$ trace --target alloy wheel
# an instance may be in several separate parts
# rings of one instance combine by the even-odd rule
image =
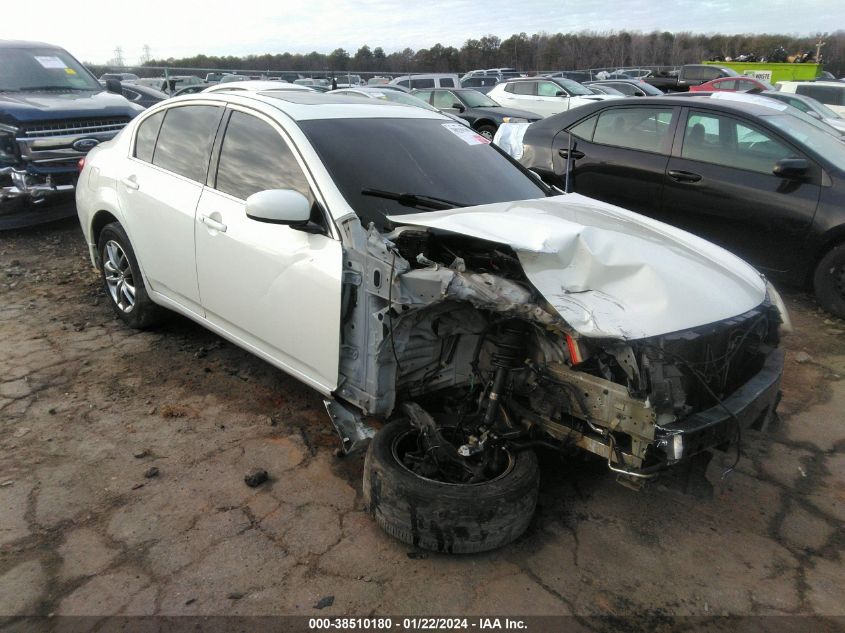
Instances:
[[[110,239],[106,244],[103,264],[105,281],[112,299],[116,306],[125,313],[131,312],[135,305],[136,291],[132,270],[127,255],[119,243]]]

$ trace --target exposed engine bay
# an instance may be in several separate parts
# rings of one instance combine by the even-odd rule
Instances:
[[[562,451],[581,449],[599,456],[627,482],[639,482],[699,451],[736,441],[741,423],[724,403],[758,375],[777,348],[781,313],[769,299],[741,315],[692,329],[630,340],[615,337],[585,336],[569,325],[528,279],[517,253],[508,245],[431,228],[401,225],[385,235],[352,221],[343,227],[354,248],[347,251],[344,265],[339,400],[327,405],[348,451],[369,436],[355,409],[367,416],[408,418],[420,432],[415,443],[406,442],[397,449],[405,466],[422,477],[453,483],[473,483],[496,477],[506,466],[508,452],[539,445]],[[763,425],[774,407],[768,399],[761,411],[753,411],[754,423]],[[698,415],[727,417],[727,423],[713,424]]]

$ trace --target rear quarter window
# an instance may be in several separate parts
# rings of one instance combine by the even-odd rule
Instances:
[[[152,162],[156,142],[165,112],[162,111],[150,116],[141,122],[137,129],[134,153],[135,157],[146,162]]]

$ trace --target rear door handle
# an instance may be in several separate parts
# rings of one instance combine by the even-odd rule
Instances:
[[[680,170],[670,170],[666,173],[670,178],[678,182],[682,182],[691,183],[701,181],[702,175],[691,172]]]
[[[121,183],[131,190],[139,190],[139,185],[136,180],[136,178],[134,175],[121,179]]]
[[[227,228],[227,225],[214,219],[210,217],[205,215],[201,215],[199,219],[204,224],[211,229],[220,232],[226,232]]]
[[[585,157],[584,153],[578,150],[574,150],[560,149],[558,152],[562,158],[566,158],[570,157],[575,160]]]

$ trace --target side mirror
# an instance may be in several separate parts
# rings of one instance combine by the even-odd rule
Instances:
[[[308,222],[311,214],[310,204],[307,198],[300,193],[292,190],[279,189],[277,190],[267,190],[255,193],[247,198],[245,210],[248,218],[265,223],[292,225],[304,224]]]
[[[772,172],[775,175],[784,178],[800,178],[805,176],[809,168],[809,164],[807,160],[802,158],[786,158],[778,161],[773,167]]]
[[[454,103],[451,107],[457,110],[457,111],[461,113],[465,111],[465,107],[461,104],[459,103]]]
[[[822,120],[822,116],[818,113],[812,110],[809,110],[804,113],[818,120]]]
[[[567,93],[561,90],[558,90],[555,94],[555,96],[559,97],[563,97],[568,96]]]
[[[106,91],[112,93],[118,94],[122,94],[122,88],[120,80],[114,78],[106,79]]]

